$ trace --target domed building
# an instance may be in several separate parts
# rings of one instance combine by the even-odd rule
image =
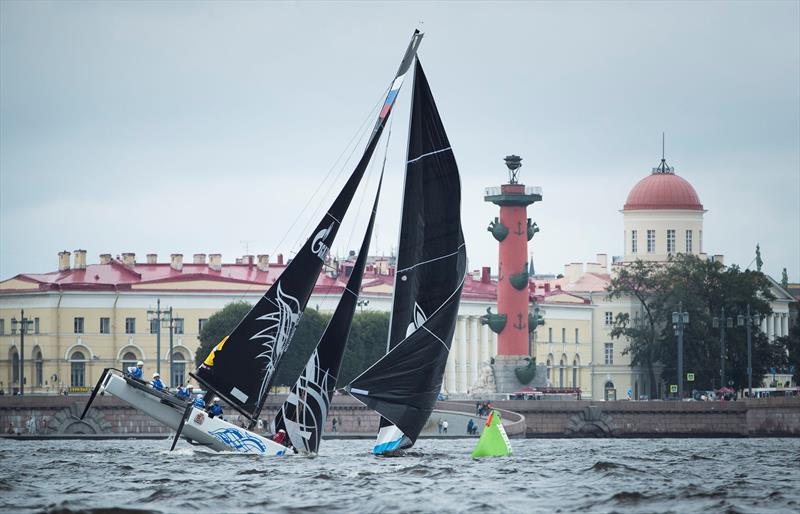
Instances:
[[[686,180],[676,175],[663,158],[660,165],[654,169],[650,175],[640,181],[632,188],[622,209],[624,228],[624,262],[631,262],[637,259],[651,261],[666,261],[668,256],[680,253],[691,254],[702,254],[703,222],[704,208],[693,186]]]

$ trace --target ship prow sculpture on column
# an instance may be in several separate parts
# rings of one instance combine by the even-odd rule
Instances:
[[[492,377],[485,376],[488,370],[482,370],[481,379],[475,390],[499,393],[512,393],[527,385],[544,385],[544,372],[537,373],[537,366],[532,356],[531,344],[533,331],[544,322],[539,308],[532,308],[529,287],[528,243],[541,228],[527,216],[527,206],[542,200],[541,187],[527,187],[519,181],[522,158],[513,154],[504,158],[508,171],[508,183],[486,189],[485,200],[500,207],[500,215],[491,222],[487,229],[499,244],[499,261],[497,287],[498,302],[496,314],[488,310],[481,320],[497,335],[497,351],[490,368]],[[495,391],[487,391],[493,387]]]

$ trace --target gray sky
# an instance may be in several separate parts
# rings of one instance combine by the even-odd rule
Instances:
[[[660,161],[662,129],[667,133],[667,161],[695,187],[705,208],[704,250],[746,267],[753,259],[755,243],[760,243],[766,271],[778,279],[784,266],[794,282],[800,275],[800,2],[383,3],[5,2],[0,2],[0,280],[19,273],[55,271],[58,250],[87,249],[90,263],[101,253],[158,253],[161,262],[171,253],[222,253],[224,262],[249,253],[289,254],[309,232],[301,229],[317,217],[310,208],[300,214],[310,194],[321,188],[311,207],[327,205],[342,181],[323,180],[349,142],[389,84],[413,30],[421,19],[426,36],[419,51],[462,174],[463,218],[471,269],[488,264],[496,271],[497,247],[486,228],[498,208],[483,202],[483,188],[500,184],[506,177],[502,157],[513,152],[523,156],[522,182],[544,187],[544,201],[528,211],[542,229],[532,243],[537,272],[562,272],[564,262],[592,261],[596,252],[622,255],[622,206],[630,189]],[[410,86],[406,84],[396,109],[377,235],[371,253],[388,252],[397,238]],[[370,202],[358,196],[333,251],[358,247]]]

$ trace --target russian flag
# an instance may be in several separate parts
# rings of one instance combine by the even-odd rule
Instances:
[[[396,78],[393,83],[388,94],[380,113],[379,118],[384,118],[388,115],[398,94],[402,84],[404,76],[401,75]]]

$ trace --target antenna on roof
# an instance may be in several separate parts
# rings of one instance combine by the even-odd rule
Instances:
[[[658,167],[652,168],[652,174],[674,174],[674,168],[667,165],[665,158],[665,132],[662,131],[662,158]]]

